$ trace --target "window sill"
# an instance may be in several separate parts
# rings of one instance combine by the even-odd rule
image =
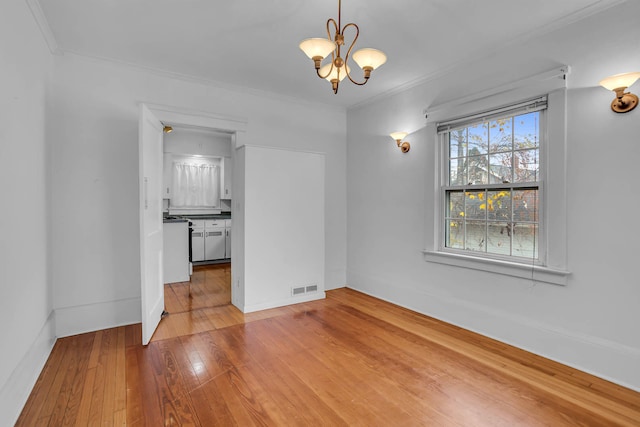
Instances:
[[[547,283],[563,286],[567,284],[567,277],[571,274],[569,271],[551,268],[543,266],[519,263],[507,261],[475,257],[461,254],[424,250],[425,261],[484,271]]]

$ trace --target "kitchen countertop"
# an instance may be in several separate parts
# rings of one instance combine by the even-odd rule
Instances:
[[[172,223],[185,222],[189,220],[189,219],[194,220],[220,219],[232,219],[231,214],[226,213],[222,214],[201,214],[187,215],[181,216],[175,215],[163,216],[163,223]]]
[[[197,215],[185,215],[185,217],[196,220],[201,219],[232,219],[231,214],[199,214]]]
[[[185,218],[174,216],[169,216],[167,217],[163,217],[163,223],[177,223],[185,222],[189,221]]]

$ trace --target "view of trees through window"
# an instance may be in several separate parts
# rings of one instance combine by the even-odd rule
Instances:
[[[538,259],[538,253],[539,205],[540,111],[482,122],[448,132],[448,182],[445,186],[445,246],[449,248],[480,252],[490,254]]]

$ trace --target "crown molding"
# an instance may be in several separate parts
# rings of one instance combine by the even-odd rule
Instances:
[[[304,99],[289,96],[274,92],[270,92],[266,90],[230,84],[212,79],[167,70],[154,67],[102,56],[88,54],[71,50],[61,49],[62,53],[97,62],[104,62],[123,67],[135,69],[149,73],[157,76],[205,86],[233,92],[240,92],[262,98],[275,99],[290,104],[296,104],[304,106],[323,109],[329,111],[341,110],[346,113],[346,107],[319,102],[311,102]]]
[[[504,42],[496,46],[494,50],[504,50],[512,46],[525,43],[537,37],[540,37],[575,23],[613,7],[627,2],[629,0],[598,0],[593,3],[584,7],[579,10],[561,17],[547,24],[530,31],[525,32]],[[463,67],[467,67],[477,62],[485,57],[486,52],[473,55],[445,67],[439,69],[427,75],[420,77],[351,105],[347,107],[347,110],[356,109],[380,100],[414,88],[437,80],[446,76],[456,70]]]
[[[25,0],[40,30],[51,53],[55,55],[60,55],[63,53],[59,46],[51,29],[44,13],[38,0]]]

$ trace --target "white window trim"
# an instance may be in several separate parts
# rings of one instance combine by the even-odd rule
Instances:
[[[558,285],[566,285],[570,273],[567,268],[566,147],[566,89],[564,80],[554,79],[526,88],[489,97],[450,108],[440,109],[434,117],[428,115],[427,133],[432,136],[435,143],[431,152],[435,174],[433,187],[427,189],[427,200],[433,200],[433,211],[427,213],[427,222],[424,255],[425,261],[483,271]],[[541,197],[540,203],[542,223],[540,229],[540,238],[544,243],[544,254],[540,254],[538,261],[529,263],[456,253],[443,250],[442,229],[443,214],[442,185],[443,181],[442,168],[443,145],[436,129],[436,121],[463,114],[486,110],[511,103],[516,103],[528,97],[541,96],[546,94],[548,98],[546,117],[545,140],[540,154],[542,167],[540,179]]]

